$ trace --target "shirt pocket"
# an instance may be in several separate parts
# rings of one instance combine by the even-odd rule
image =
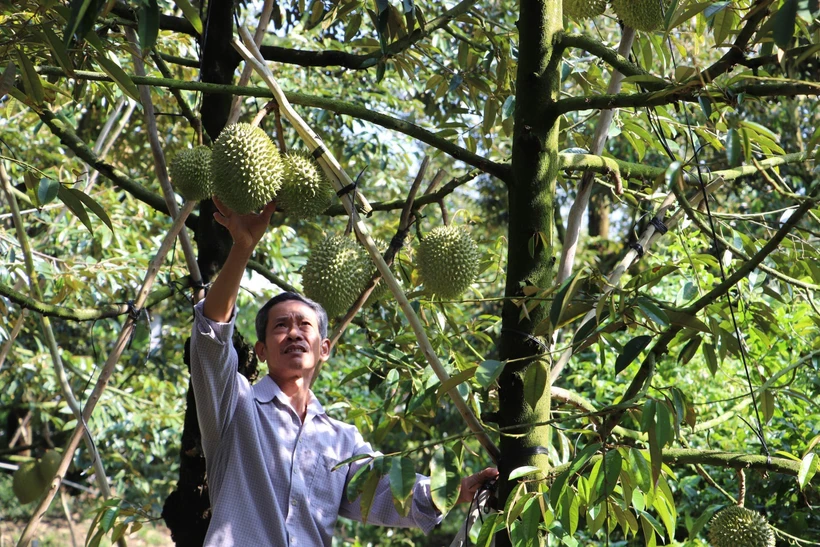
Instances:
[[[345,494],[346,479],[350,464],[345,464],[334,470],[341,460],[333,455],[320,454],[317,460],[317,465],[313,475],[310,490],[311,505],[315,517],[325,526],[333,527],[338,516],[339,508]]]

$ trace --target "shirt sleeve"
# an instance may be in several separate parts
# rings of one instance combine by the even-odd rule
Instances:
[[[236,409],[239,389],[240,376],[237,372],[238,360],[232,341],[236,311],[234,310],[229,321],[225,323],[213,321],[205,317],[203,313],[204,299],[194,306],[194,323],[191,339],[191,379],[195,395],[197,415],[206,459],[213,458]]]
[[[443,516],[437,509],[433,503],[430,491],[430,478],[416,473],[416,482],[413,490],[411,507],[406,517],[399,514],[394,505],[388,476],[383,476],[378,483],[367,519],[367,524],[404,528],[417,528],[422,530],[427,536],[435,526],[441,522]],[[362,522],[360,496],[351,502],[344,495],[338,515]],[[372,450],[371,445],[363,440],[360,434],[356,431],[357,448],[354,454],[370,454],[374,456],[382,455]],[[347,476],[349,481],[362,466],[369,465],[366,460],[351,463]]]

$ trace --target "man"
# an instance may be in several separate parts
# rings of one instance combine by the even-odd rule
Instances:
[[[268,363],[269,375],[252,386],[237,371],[237,356],[231,342],[234,323],[236,299],[247,262],[268,225],[276,204],[270,202],[260,214],[237,215],[215,199],[218,211],[213,218],[230,231],[234,242],[227,261],[204,301],[196,305],[191,347],[191,371],[208,477],[213,515],[205,542],[206,547],[286,545],[329,546],[338,515],[361,520],[359,501],[349,502],[346,497],[346,485],[358,469],[367,462],[360,461],[332,470],[336,464],[358,454],[373,453],[354,426],[329,418],[309,388],[316,365],[329,357],[330,343],[327,337],[327,317],[321,306],[292,292],[273,298],[258,314],[255,350],[260,360]],[[401,517],[394,508],[387,478],[381,480],[367,522],[389,526],[417,527],[428,533],[442,518],[431,502],[429,479],[418,474],[408,517]],[[497,475],[497,470],[490,468],[463,480],[459,502],[470,501],[481,484]]]

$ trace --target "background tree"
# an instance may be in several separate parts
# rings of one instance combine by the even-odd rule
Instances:
[[[378,236],[391,240],[423,155],[431,156],[425,181],[439,181],[415,200],[414,237],[443,222],[467,225],[482,245],[482,274],[460,301],[441,301],[423,289],[411,249],[398,253],[395,268],[458,388],[501,448],[498,510],[472,533],[482,543],[498,530],[497,544],[571,544],[641,539],[647,544],[701,541],[705,523],[720,506],[740,502],[763,512],[782,538],[814,538],[820,525],[809,509],[818,495],[810,484],[816,472],[818,312],[816,142],[817,2],[796,0],[664,1],[653,30],[625,28],[622,1],[590,19],[573,19],[578,3],[549,0],[492,3],[464,0],[451,6],[428,2],[301,1],[243,5],[217,0],[196,7],[185,1],[3,3],[0,48],[5,203],[23,210],[2,215],[0,365],[9,454],[62,446],[78,424],[64,402],[71,392],[83,403],[127,313],[137,329],[89,426],[118,503],[99,504],[101,533],[161,512],[179,545],[201,545],[207,526],[207,491],[193,399],[187,387],[183,346],[190,323],[190,294],[217,274],[231,240],[212,220],[209,201],[187,219],[198,254],[181,238],[144,310],[129,306],[168,227],[174,205],[162,164],[184,148],[215,139],[231,115],[233,98],[244,121],[267,109],[262,125],[287,149],[301,146],[295,132],[269,104],[270,92],[254,74],[247,86],[239,81],[240,57],[230,45],[238,23],[253,28],[270,16],[260,49],[293,103],[351,175],[363,172],[359,189],[375,206],[369,224]],[[469,468],[487,460],[462,422],[429,369],[405,318],[389,300],[364,309],[341,339],[318,387],[334,415],[353,423],[396,461],[406,458],[443,481],[441,505],[453,494],[444,477],[452,459]],[[253,312],[274,286],[298,288],[308,248],[326,232],[343,231],[342,208],[335,206],[310,223],[280,215],[256,254],[238,318],[239,332],[251,337]],[[410,537],[342,523],[339,536],[384,544]],[[59,352],[51,351],[38,316],[51,317]],[[245,375],[263,373],[238,337]],[[445,545],[462,523],[450,516],[440,532]],[[88,452],[73,456],[77,470],[91,467]],[[581,229],[591,192],[588,237]]]

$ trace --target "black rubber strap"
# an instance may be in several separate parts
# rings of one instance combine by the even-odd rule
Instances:
[[[634,242],[629,245],[630,248],[635,250],[637,253],[639,258],[642,258],[644,255],[644,249],[640,243]]]
[[[668,231],[668,227],[659,219],[656,217],[651,220],[650,224],[655,227],[658,232],[662,235],[666,234]]]
[[[532,335],[528,333],[515,329],[507,327],[503,327],[501,332],[507,332],[519,335],[529,341],[534,343],[539,346],[545,351],[549,351],[549,347],[544,342]]]
[[[311,154],[314,159],[317,159],[327,152],[327,150],[324,146],[320,144],[317,148],[313,150],[312,154]]]
[[[549,455],[549,451],[546,447],[538,445],[538,446],[529,447],[521,449],[518,453],[524,456]]]
[[[337,192],[337,197],[341,197],[355,190],[357,185],[355,182],[344,187]]]

